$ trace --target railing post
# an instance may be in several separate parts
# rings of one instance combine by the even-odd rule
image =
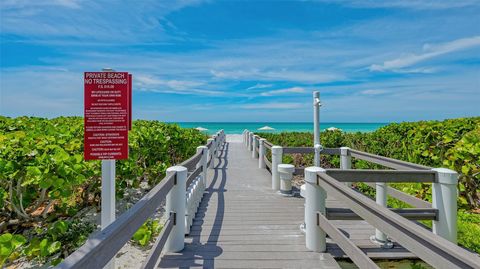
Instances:
[[[320,167],[320,154],[323,149],[323,147],[319,144],[315,144],[314,147],[314,166],[319,167]]]
[[[272,146],[271,150],[272,154],[272,189],[275,190],[279,190],[280,188],[280,179],[278,171],[278,165],[282,163],[283,153],[283,148],[280,146]]]
[[[288,164],[279,164],[278,166],[278,170],[280,178],[280,193],[283,195],[287,196],[291,196],[292,194],[292,180],[295,169],[294,165]]]
[[[212,146],[211,146],[209,151],[210,157],[212,160],[210,162],[210,167],[212,170],[215,166],[215,159],[217,148],[217,140],[215,135],[211,138],[213,138]]]
[[[192,218],[193,212],[194,196],[195,188],[193,182],[192,185],[187,187],[185,198],[185,215],[183,223],[184,223],[185,227],[184,232],[185,230],[185,235],[188,235],[190,231],[190,219]]]
[[[174,179],[176,184],[174,185],[167,195],[166,200],[166,212],[170,212],[171,214],[175,214],[174,221],[173,219],[174,225],[169,235],[164,247],[166,252],[178,252],[184,249],[185,223],[185,208],[186,190],[187,168],[180,166],[175,166],[167,168],[167,175],[175,173],[175,177]]]
[[[198,146],[197,149],[197,153],[201,152],[202,154],[202,156],[198,163],[197,162],[196,168],[202,167],[202,173],[200,174],[202,179],[201,182],[200,187],[201,185],[201,192],[202,194],[205,189],[206,185],[206,172],[207,156],[208,148],[205,146]]]
[[[325,169],[318,167],[307,167],[305,170],[305,227],[306,248],[316,252],[326,252],[326,233],[319,227],[318,222],[317,211],[318,211],[325,215],[325,206],[327,194],[326,191],[317,184],[317,173],[326,173]]]
[[[250,133],[248,130],[246,133],[246,138],[245,136],[246,142],[246,146],[249,151],[250,147]]]
[[[438,218],[432,222],[433,224],[432,229],[434,233],[456,244],[457,242],[457,193],[458,173],[452,170],[444,168],[436,168],[432,170],[437,172],[438,181],[432,184],[432,207],[438,209]]]
[[[224,139],[226,138],[225,135],[223,128],[221,131],[220,129],[220,138],[219,145],[223,150],[223,145],[224,145],[226,140]],[[221,151],[219,151],[219,158],[221,155]]]
[[[263,138],[262,137],[259,141],[259,168],[261,169],[265,169],[266,167],[265,160],[264,162],[265,150],[265,146],[264,142],[267,140]]]
[[[254,133],[252,132],[250,132],[249,135],[249,150],[251,151],[253,150],[254,136],[253,138]]]
[[[202,148],[202,157],[200,161],[202,168],[202,176],[204,189],[202,190],[204,191],[207,185],[207,173],[208,155],[208,147],[204,146],[200,146],[199,148]]]
[[[243,141],[245,146],[247,146],[247,137],[248,131],[246,128],[244,131],[244,138],[243,136],[244,141]]]
[[[384,207],[387,207],[387,191],[388,185],[384,182],[376,182],[376,203]],[[393,248],[393,243],[388,239],[387,235],[377,228],[375,230],[375,235],[371,236],[370,238],[372,242],[379,244],[384,248]]]
[[[253,143],[252,158],[257,158],[258,154],[257,156],[256,148],[258,147],[258,137],[259,136],[255,135],[253,137]]]
[[[350,152],[349,153],[350,148],[348,147],[340,147],[340,169],[344,170],[347,169],[351,169],[351,164],[352,164]],[[346,185],[350,187],[352,186],[351,182],[345,182]]]

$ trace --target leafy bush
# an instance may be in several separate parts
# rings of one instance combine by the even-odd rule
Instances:
[[[0,116],[0,219],[2,235],[0,266],[8,260],[14,260],[21,254],[28,258],[39,257],[41,261],[60,253],[65,256],[75,250],[95,228],[80,225],[74,218],[81,209],[92,206],[99,208],[101,176],[100,161],[83,161],[83,119],[79,117],[62,117],[51,119],[28,117],[11,118]],[[156,184],[164,177],[166,168],[185,160],[196,152],[196,147],[206,142],[206,136],[193,129],[183,129],[174,124],[167,124],[156,121],[137,120],[133,122],[133,128],[129,135],[129,160],[117,161],[116,182],[117,199],[123,198],[126,190],[139,188],[142,182],[149,186]],[[9,239],[12,232],[17,233]],[[28,238],[26,242],[19,239]]]
[[[370,133],[346,133],[339,131],[326,131],[321,133],[321,142],[324,147],[337,147],[344,146],[388,157],[433,167],[446,167],[458,172],[460,177],[459,189],[461,196],[458,204],[471,209],[480,207],[479,185],[480,181],[480,116],[472,118],[461,118],[442,121],[429,121],[394,123],[390,124]],[[313,133],[306,133],[293,132],[276,134],[268,133],[260,133],[258,134],[274,144],[291,147],[312,146],[313,140]],[[413,194],[422,199],[431,200],[430,184],[395,184],[395,187]],[[360,168],[373,168],[379,166],[360,160],[353,159],[353,167]],[[322,158],[322,165],[326,167],[338,166],[338,158]],[[288,157],[284,159],[293,163],[293,158]],[[307,161],[313,157],[306,157]],[[313,163],[302,161],[306,163]]]
[[[346,133],[339,131],[326,131],[321,133],[321,142],[324,147],[337,147],[344,146],[388,157],[433,167],[444,167],[454,170],[459,173],[459,191],[458,204],[461,209],[458,214],[458,238],[461,245],[480,253],[480,215],[476,213],[480,207],[480,117],[452,119],[441,121],[427,121],[396,123],[390,124],[370,133]],[[313,140],[313,133],[296,133],[259,133],[260,136],[277,145],[293,147],[306,146],[312,146]],[[390,186],[417,197],[431,202],[431,184],[417,183],[391,183]],[[297,156],[294,158],[285,156],[283,161],[296,164],[304,163],[312,165],[311,156],[307,156],[303,159]],[[375,168],[379,166],[360,160],[354,159],[352,165],[356,168]],[[338,167],[338,158],[322,158],[322,167]],[[374,189],[362,183],[357,183],[356,187],[364,193],[370,196],[374,196]],[[398,200],[388,197],[388,205],[392,207],[409,207],[408,205]],[[431,221],[424,221],[424,225],[431,226]]]
[[[158,235],[162,229],[163,227],[159,222],[158,220],[154,220],[150,219],[142,225],[139,230],[137,230],[132,239],[137,243],[142,246],[146,246],[150,241],[151,238]]]

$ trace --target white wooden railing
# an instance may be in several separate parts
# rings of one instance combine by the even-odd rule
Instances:
[[[165,212],[169,215],[161,233],[157,238],[147,258],[141,268],[156,268],[162,252],[177,252],[183,250],[185,235],[189,233],[191,224],[203,196],[207,183],[207,167],[214,168],[215,159],[217,159],[226,137],[224,131],[221,130],[210,138],[205,146],[199,146],[195,155],[178,165],[168,168],[166,177],[133,206],[107,227],[90,237],[84,245],[70,255],[60,264],[55,268],[72,268],[79,269],[102,268],[108,264],[110,266],[114,264],[112,261],[120,249],[131,239],[133,235],[149,217],[154,214],[163,201],[166,201]]]
[[[243,131],[243,142],[253,158],[259,158],[258,167],[270,170],[273,189],[284,195],[289,192],[290,184],[282,182],[291,180],[293,174],[304,174],[305,183],[301,192],[305,198],[305,226],[306,247],[314,252],[326,252],[326,235],[328,234],[359,268],[379,268],[376,264],[337,228],[328,220],[359,220],[364,219],[377,229],[370,239],[384,248],[393,247],[389,236],[423,260],[437,268],[480,268],[480,258],[476,254],[457,246],[457,192],[458,174],[454,171],[443,168],[433,168],[389,158],[344,147],[338,148],[323,148],[319,143],[312,147],[301,148],[277,146],[247,130]],[[314,153],[316,162],[320,160],[320,155],[338,155],[340,159],[340,169],[322,169],[319,163],[315,166],[305,168],[282,164],[283,154],[301,154]],[[432,183],[432,204],[394,189],[387,186],[387,182],[415,182]],[[363,182],[376,188],[376,201],[372,201],[364,195],[352,189],[352,182]],[[385,170],[352,169],[352,157],[390,168]],[[387,208],[387,194],[411,205],[418,208],[394,209]],[[326,203],[327,192],[346,204],[349,208],[327,208]],[[432,232],[409,220],[432,220]],[[271,163],[266,156],[266,148],[271,151]]]

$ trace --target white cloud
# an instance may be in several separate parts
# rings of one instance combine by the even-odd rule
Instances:
[[[480,2],[476,0],[390,0],[386,1],[378,0],[380,1],[370,0],[371,1],[363,0],[327,0],[321,2],[327,2],[345,5],[347,6],[363,8],[402,8],[407,9],[430,10],[437,10],[444,9],[459,8],[473,6],[479,6]]]
[[[147,88],[155,88],[159,86],[162,86],[170,88],[176,90],[186,90],[204,85],[204,82],[194,81],[172,80],[164,80],[156,78],[151,76],[143,75],[138,75],[137,77],[136,75],[134,80],[136,84],[140,87]]]
[[[263,84],[257,83],[256,85],[246,88],[247,91],[250,90],[258,89],[269,88],[273,86],[273,84]]]
[[[41,0],[37,1],[19,0],[0,1],[0,12],[2,19],[0,26],[0,32],[6,34],[12,34],[22,37],[28,37],[29,42],[54,42],[58,44],[64,42],[71,42],[72,38],[78,44],[86,43],[113,44],[142,44],[169,40],[173,37],[166,33],[163,28],[172,26],[163,18],[172,12],[177,11],[185,7],[200,4],[203,0],[163,1],[150,0],[134,1],[78,0]]]
[[[364,90],[360,92],[361,94],[366,95],[378,95],[386,93],[388,91],[377,89],[370,89],[368,90]]]
[[[459,39],[449,42],[436,45],[426,44],[423,47],[424,53],[420,54],[408,54],[404,56],[391,60],[387,61],[380,65],[377,64],[371,65],[369,69],[372,71],[378,71],[397,70],[414,65],[420,62],[436,57],[446,54],[478,46],[480,46],[480,36],[472,36],[474,37],[463,38]]]
[[[286,81],[304,83],[322,83],[338,81],[344,80],[346,79],[344,75],[323,72],[315,70],[302,71],[294,70],[283,69],[277,70],[270,70],[248,69],[246,70],[228,70],[224,71],[212,70],[210,71],[213,76],[220,79],[250,80],[273,81],[273,80],[280,81]]]
[[[38,7],[55,6],[62,7],[73,8],[75,9],[80,8],[80,1],[76,0],[60,0],[40,1],[18,0],[5,0],[0,3],[0,8],[11,9],[13,8],[18,9],[29,7]]]
[[[296,109],[301,108],[306,106],[306,104],[302,103],[256,103],[254,104],[250,104],[240,105],[239,107],[243,109],[278,109],[280,110],[285,109],[289,110],[290,109]]]
[[[290,88],[280,89],[263,92],[259,95],[264,96],[272,96],[288,94],[295,93],[304,93],[305,91],[305,89],[301,87],[292,87]]]

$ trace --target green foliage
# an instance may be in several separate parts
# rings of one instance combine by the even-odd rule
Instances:
[[[459,243],[464,246],[480,254],[480,214],[473,214],[462,210],[458,212],[458,219],[457,219]]]
[[[394,123],[390,124],[370,133],[346,133],[339,131],[326,131],[321,134],[321,142],[324,147],[337,147],[344,146],[388,157],[433,167],[446,167],[458,172],[460,176],[459,188],[461,196],[459,200],[460,205],[471,209],[480,207],[479,187],[480,183],[480,116],[471,118],[462,118],[439,121],[429,121]],[[276,134],[268,133],[260,133],[258,134],[274,144],[291,147],[312,146],[314,134],[293,132]],[[431,189],[429,184],[394,184],[396,188],[426,200],[431,200]],[[379,166],[361,160],[353,159],[353,168],[375,168]],[[322,166],[327,167],[338,166],[338,158],[322,158]],[[303,160],[292,161],[296,158],[286,157],[286,160],[292,163],[310,163],[312,157],[308,156]]]
[[[36,260],[40,262],[44,262],[51,256],[56,256],[51,263],[59,263],[62,259],[63,253],[71,253],[85,242],[89,234],[93,232],[96,228],[95,224],[90,223],[79,220],[67,221],[60,220],[53,223],[49,224],[44,228],[37,228],[30,234],[28,242],[23,249],[23,253],[26,258],[30,260]]]
[[[83,119],[79,117],[63,117],[51,119],[20,117],[15,119],[0,116],[0,195],[5,206],[1,207],[0,214],[30,220],[41,214],[44,218],[52,212],[58,216],[69,216],[76,213],[79,204],[83,207],[90,205],[98,205],[100,190],[100,161],[83,161]],[[126,188],[137,188],[142,181],[146,181],[151,185],[158,183],[164,176],[166,168],[187,158],[195,153],[195,146],[205,143],[206,137],[198,131],[191,129],[183,129],[176,125],[157,122],[158,121],[135,121],[129,136],[130,159],[117,162],[117,196],[122,197]]]
[[[461,209],[458,214],[458,238],[460,244],[480,253],[480,215],[466,211],[480,208],[480,117],[451,119],[442,121],[428,121],[396,123],[390,124],[370,133],[346,133],[339,131],[326,131],[321,133],[321,142],[324,147],[337,147],[344,146],[388,157],[433,167],[445,167],[459,172],[459,193],[458,204]],[[274,144],[291,147],[312,146],[313,140],[313,134],[307,133],[283,133],[277,134],[262,133],[258,134]],[[391,183],[390,186],[417,197],[431,202],[431,184],[415,183]],[[309,156],[303,158],[296,156],[283,158],[287,161],[296,165],[307,162],[313,157]],[[375,168],[379,166],[360,160],[354,159],[352,165],[356,168]],[[362,183],[357,183],[356,187],[368,196],[374,197],[374,189]],[[338,167],[338,159],[332,158],[322,158],[322,167]],[[389,197],[388,206],[402,208],[410,207],[405,203]],[[431,226],[431,221],[424,221],[424,225]]]
[[[138,229],[134,235],[133,234],[132,240],[136,243],[142,246],[146,246],[150,241],[151,239],[159,234],[163,227],[159,222],[158,220],[154,220],[150,219],[142,225],[139,230]]]
[[[0,266],[4,266],[2,265],[9,259],[13,260],[15,259],[20,255],[19,248],[26,243],[26,238],[21,235],[17,234],[5,233],[0,236]]]
[[[29,258],[39,257],[43,262],[47,257],[60,256],[70,253],[83,243],[87,237],[95,228],[90,224],[83,224],[72,218],[83,208],[94,206],[98,208],[100,201],[100,161],[83,161],[83,119],[79,117],[62,117],[51,119],[28,117],[11,118],[0,116],[0,221],[8,223],[12,219],[27,225],[8,227],[6,232],[20,232],[27,238],[28,243],[14,248],[11,242],[2,246],[2,262],[11,261],[21,254]],[[116,162],[116,194],[118,199],[123,198],[126,190],[139,188],[142,181],[149,186],[157,184],[165,175],[166,168],[184,160],[196,153],[196,147],[206,142],[207,137],[195,129],[183,129],[174,124],[167,124],[156,121],[137,120],[133,122],[132,130],[129,134],[129,159]],[[31,226],[38,227],[33,234]],[[55,221],[60,219],[69,221]]]

